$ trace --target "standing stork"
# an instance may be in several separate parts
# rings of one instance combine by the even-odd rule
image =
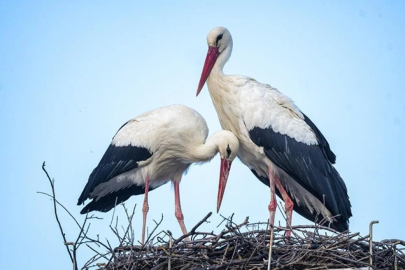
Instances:
[[[147,112],[129,121],[122,126],[115,135],[110,145],[98,165],[91,174],[87,183],[78,200],[79,206],[87,199],[93,199],[82,209],[81,214],[85,214],[94,210],[104,212],[111,210],[116,205],[125,201],[133,195],[144,194],[143,215],[142,244],[144,243],[146,217],[149,209],[148,202],[148,192],[155,189],[171,180],[174,186],[175,202],[175,215],[180,225],[183,235],[187,233],[184,223],[184,219],[180,203],[179,186],[183,173],[194,163],[200,163],[210,161],[219,151],[221,159],[219,186],[218,196],[223,196],[232,161],[236,157],[239,147],[239,143],[235,135],[228,131],[222,130],[213,134],[207,142],[208,128],[203,117],[197,111],[182,105],[172,105]]]
[[[216,27],[210,31],[207,37],[208,51],[197,91],[197,97],[206,81],[210,95],[219,118],[222,128],[232,132],[238,137],[240,144],[238,156],[245,165],[249,167],[255,176],[266,185],[270,186],[271,196],[269,207],[270,217],[270,223],[274,225],[274,217],[276,209],[275,192],[284,200],[288,228],[291,224],[293,209],[306,218],[312,221],[319,221],[323,218],[330,222],[331,227],[339,231],[344,231],[348,229],[348,221],[351,216],[351,207],[345,183],[333,165],[336,158],[327,141],[320,131],[315,125],[289,98],[267,84],[263,84],[251,78],[242,76],[231,76],[223,74],[223,68],[231,55],[233,43],[230,32],[225,27]],[[288,229],[287,238],[292,233]]]

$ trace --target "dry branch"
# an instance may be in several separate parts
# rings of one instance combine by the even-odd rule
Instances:
[[[102,269],[107,270],[142,269],[168,269],[169,257],[172,270],[187,269],[266,269],[269,244],[269,233],[266,223],[258,223],[248,224],[247,219],[240,224],[229,223],[225,225],[226,229],[216,235],[212,233],[200,232],[196,229],[187,234],[192,240],[188,242],[184,241],[185,235],[173,241],[170,248],[169,235],[163,231],[150,239],[157,240],[147,247],[137,246],[122,246],[114,249],[116,259]],[[273,253],[271,264],[271,269],[332,269],[369,267],[369,236],[362,237],[357,233],[337,233],[329,228],[316,225],[291,226],[295,233],[287,242],[284,235],[287,228],[275,226]],[[395,262],[398,269],[405,269],[405,255],[396,245],[403,245],[404,241],[396,240],[373,241],[373,269],[395,269]],[[197,224],[199,226],[209,218],[210,214]]]
[[[81,226],[73,215],[56,199],[54,182],[45,169],[45,162],[42,168],[46,174],[52,189],[52,195],[40,192],[52,198],[55,216],[58,225],[74,269],[77,270],[77,252],[80,246],[86,246],[95,253],[84,265],[81,269],[126,270],[145,269],[169,269],[173,270],[190,269],[229,269],[267,269],[270,236],[268,222],[249,223],[248,218],[236,225],[232,216],[228,218],[223,217],[223,221],[218,225],[225,228],[219,233],[197,231],[201,225],[207,222],[212,213],[209,213],[186,234],[175,239],[168,230],[157,231],[163,221],[163,214],[160,221],[155,221],[155,226],[149,235],[145,245],[135,245],[132,224],[135,208],[130,215],[127,209],[123,204],[126,215],[127,227],[120,226],[117,216],[113,226],[115,209],[111,220],[110,227],[117,239],[118,247],[112,248],[109,240],[101,241],[98,235],[96,239],[89,237],[90,224],[89,220],[97,218],[93,216],[86,216]],[[279,226],[274,227],[271,268],[275,270],[328,269],[371,267],[375,269],[405,269],[405,241],[396,239],[389,239],[378,242],[370,240],[370,235],[362,236],[358,233],[339,233],[330,228],[319,225],[301,225],[287,228]],[[72,218],[79,228],[79,235],[73,238],[76,242],[68,242],[59,219],[57,209],[59,204]],[[293,233],[287,242],[284,235],[287,229],[292,229]],[[369,264],[370,258],[370,248],[371,244],[373,266]],[[192,241],[185,241],[188,237]]]

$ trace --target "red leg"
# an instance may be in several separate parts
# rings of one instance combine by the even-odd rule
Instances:
[[[275,214],[277,206],[275,192],[275,183],[274,178],[276,177],[274,173],[269,169],[269,173],[270,191],[270,203],[268,207],[270,214],[270,225],[273,226],[274,224]]]
[[[142,237],[142,245],[144,244],[145,236],[146,219],[148,211],[149,211],[148,199],[149,181],[149,177],[147,176],[145,180],[145,190],[143,207],[142,212],[143,210],[143,220]]]
[[[274,225],[275,214],[277,206],[276,198],[275,193],[275,178],[276,176],[270,168],[269,169],[269,174],[268,172],[269,177],[270,191],[270,203],[268,207],[270,214],[270,218],[269,222],[270,228],[270,236],[269,247],[268,264],[268,268],[266,269],[270,269],[271,265],[272,245],[273,245]]]
[[[281,195],[283,199],[285,204],[286,218],[287,218],[286,223],[287,228],[291,227],[292,217],[292,213],[294,204],[287,192],[282,185],[278,177],[276,175],[275,180],[275,184]],[[288,239],[291,235],[291,230],[287,230],[286,232],[286,236]]]
[[[188,233],[187,232],[184,222],[184,218],[181,207],[179,189],[179,182],[177,181],[173,181],[174,186],[175,200],[175,215],[177,219],[183,234],[183,235]],[[189,239],[187,236],[186,240],[189,241]]]

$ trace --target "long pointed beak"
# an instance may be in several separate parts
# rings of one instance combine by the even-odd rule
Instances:
[[[214,65],[220,53],[219,52],[217,47],[214,47],[210,46],[208,50],[203,69],[199,83],[196,96],[198,96],[202,89]]]
[[[218,192],[217,205],[217,212],[219,212],[226,186],[232,162],[228,161],[225,159],[221,159],[220,175]]]

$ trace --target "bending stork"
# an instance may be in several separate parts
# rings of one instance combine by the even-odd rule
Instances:
[[[238,156],[244,164],[250,168],[255,176],[266,185],[270,186],[271,196],[269,207],[271,224],[274,224],[274,217],[276,209],[275,192],[284,200],[288,227],[291,223],[293,209],[306,218],[312,221],[319,221],[324,218],[331,222],[331,227],[339,231],[344,231],[348,229],[348,220],[352,216],[350,203],[345,183],[333,166],[335,162],[335,155],[331,150],[327,141],[315,124],[287,97],[271,86],[258,82],[252,78],[241,76],[231,76],[223,74],[223,68],[231,55],[233,43],[230,32],[225,27],[216,27],[210,31],[207,37],[208,51],[197,92],[197,97],[206,81],[210,95],[219,118],[222,128],[232,132],[238,137],[240,144]],[[287,237],[292,233],[287,230]]]
[[[171,180],[174,184],[175,202],[175,215],[180,225],[183,235],[187,233],[184,223],[184,219],[180,203],[179,186],[183,173],[194,163],[208,162],[219,152],[221,157],[221,163],[218,196],[222,198],[232,162],[237,154],[239,146],[238,140],[231,132],[224,130],[214,133],[206,143],[208,128],[204,119],[199,113],[192,109],[181,105],[172,105],[147,112],[129,121],[122,126],[115,135],[110,145],[96,168],[92,172],[84,189],[78,200],[78,205],[82,204],[86,199],[93,199],[82,209],[81,214],[85,214],[92,211],[108,212],[116,205],[125,201],[133,195],[144,194],[142,241],[144,244],[146,216],[149,209],[148,202],[148,192],[155,189]]]

